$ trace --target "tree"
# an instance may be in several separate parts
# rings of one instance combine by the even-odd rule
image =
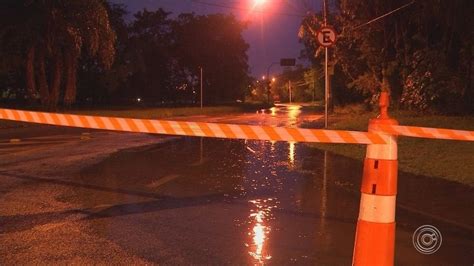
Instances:
[[[7,20],[4,30],[14,43],[18,43],[18,48],[24,51],[26,84],[28,96],[31,100],[39,98],[43,106],[56,107],[63,87],[63,101],[64,105],[70,105],[75,101],[77,92],[76,87],[77,65],[83,51],[89,56],[97,59],[103,68],[108,68],[112,65],[115,54],[115,34],[110,25],[107,10],[102,0],[93,0],[73,1],[59,0],[13,1],[9,0],[1,4],[11,13],[8,17],[17,19]],[[61,86],[63,80],[65,84]]]
[[[330,20],[339,32],[339,37],[331,60],[336,70],[341,70],[341,74],[336,77],[341,84],[345,84],[347,88],[358,91],[370,102],[374,102],[381,90],[390,91],[395,106],[420,110],[454,110],[464,106],[465,110],[473,107],[472,66],[473,33],[474,25],[469,12],[474,8],[474,2],[467,0],[456,0],[448,2],[439,0],[417,1],[394,13],[372,22],[368,22],[401,6],[400,1],[365,0],[361,1],[347,0],[337,0],[335,16]],[[318,58],[311,58],[318,49],[313,36],[307,34],[303,39],[305,49],[302,54],[310,58],[315,62]],[[302,21],[303,29],[308,32],[310,27],[317,31],[321,19],[317,16],[308,16]]]
[[[183,88],[186,90],[188,86],[184,86],[187,82],[184,71],[177,61],[173,47],[175,39],[175,34],[172,30],[172,21],[169,17],[170,13],[161,9],[151,12],[146,9],[135,14],[135,20],[131,25],[129,29],[129,46],[127,49],[127,56],[131,64],[132,73],[130,83],[136,97],[140,96],[145,97],[150,101],[160,102],[177,101]]]
[[[307,102],[312,101],[313,97],[313,89],[316,84],[316,89],[320,83],[312,77],[318,73],[313,73],[312,70],[306,69],[301,66],[302,65],[298,65],[294,68],[288,67],[284,69],[282,73],[276,77],[276,82],[272,83],[271,87],[273,96],[281,101],[285,102],[289,102],[289,85],[291,82],[291,87],[292,101],[299,102]]]
[[[216,14],[201,16],[197,16],[194,14],[181,14],[173,25],[173,30],[175,34],[175,46],[176,56],[180,64],[190,76],[191,84],[196,84],[198,80],[200,66],[204,69],[205,102],[210,103],[216,103],[226,101],[234,101],[238,99],[243,99],[246,90],[250,82],[250,78],[248,74],[248,59],[246,53],[249,47],[242,36],[245,25],[237,21],[235,17],[230,15]]]
[[[304,72],[304,81],[307,87],[306,90],[306,94],[311,96],[311,100],[313,101],[318,100],[324,100],[324,75],[323,73],[324,69],[316,66],[309,69]]]
[[[115,46],[116,54],[115,59],[110,69],[106,69],[99,64],[95,58],[87,57],[83,57],[79,60],[78,77],[78,90],[77,101],[91,103],[102,102],[100,103],[117,101],[129,91],[129,78],[131,70],[129,56],[129,25],[127,24],[125,16],[128,14],[124,5],[119,4],[105,3],[109,16],[110,25],[116,34],[116,42]]]

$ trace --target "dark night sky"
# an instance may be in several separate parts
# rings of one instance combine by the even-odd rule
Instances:
[[[298,58],[302,46],[298,42],[297,32],[302,18],[294,15],[303,15],[308,8],[320,10],[320,0],[267,0],[264,6],[261,7],[260,12],[251,12],[253,0],[194,0],[112,0],[112,2],[119,3],[126,5],[131,14],[143,9],[154,10],[160,7],[167,11],[177,14],[185,12],[194,12],[198,14],[223,13],[233,13],[239,20],[250,20],[250,24],[248,28],[244,33],[244,37],[250,46],[248,53],[251,74],[259,78],[266,73],[268,67],[272,62],[276,62],[283,57],[293,57]],[[236,9],[212,6],[212,4],[235,7]],[[271,68],[271,72],[276,73],[281,70],[276,66]],[[310,6],[302,4],[306,1]],[[211,4],[207,5],[203,3]]]

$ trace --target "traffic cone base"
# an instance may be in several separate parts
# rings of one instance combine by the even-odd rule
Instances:
[[[394,259],[394,252],[395,238],[394,234],[396,225],[395,222],[391,223],[376,223],[359,220],[357,224],[356,242],[357,246],[354,251],[354,256],[353,265],[376,266],[389,265],[393,265]]]

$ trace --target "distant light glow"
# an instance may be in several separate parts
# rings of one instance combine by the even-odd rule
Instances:
[[[289,144],[289,152],[288,157],[290,161],[290,166],[293,167],[295,162],[295,146],[296,142],[290,141]]]
[[[272,107],[271,109],[270,107],[271,115],[272,116],[276,116],[277,112],[277,107]]]
[[[293,126],[295,126],[297,124],[298,118],[301,112],[302,112],[301,109],[302,107],[299,105],[290,105],[288,108],[288,115],[289,123]]]
[[[265,15],[266,13],[270,13],[271,11],[275,9],[278,4],[276,3],[277,1],[272,2],[268,0],[243,0],[245,1],[240,1],[245,4],[245,9],[249,9],[247,14],[245,14],[245,19],[243,20],[249,20],[260,19],[260,23],[262,23],[262,19]]]
[[[255,8],[263,6],[267,1],[268,0],[254,0],[253,8]]]

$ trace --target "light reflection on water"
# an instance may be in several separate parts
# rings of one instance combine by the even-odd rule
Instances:
[[[269,141],[271,142],[271,146],[270,149],[272,153],[275,152],[275,147],[276,141]]]
[[[296,126],[298,118],[302,111],[301,110],[302,106],[296,105],[290,105],[292,106],[288,106],[288,120],[290,125],[295,126]]]
[[[277,107],[272,107],[271,109],[270,107],[271,115],[272,116],[276,116],[277,112],[278,107],[277,109]]]
[[[295,152],[296,154],[295,146],[296,142],[290,141],[289,144],[289,149],[288,156],[290,167],[293,168],[295,163]]]
[[[250,225],[248,234],[251,238],[252,243],[245,243],[249,250],[248,253],[254,260],[254,264],[261,265],[266,261],[271,259],[272,257],[268,249],[268,244],[269,236],[271,229],[268,223],[269,219],[271,219],[271,213],[272,209],[276,207],[275,205],[275,201],[272,197],[267,199],[258,199],[249,201],[256,209],[252,208],[249,217],[249,221]]]

